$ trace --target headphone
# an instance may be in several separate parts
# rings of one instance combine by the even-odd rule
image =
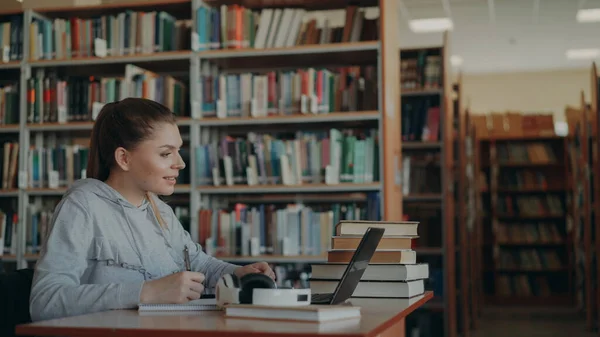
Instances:
[[[289,306],[310,305],[310,289],[278,288],[276,282],[270,277],[266,275],[258,273],[250,273],[239,278],[234,274],[226,274],[221,277],[217,283],[216,288],[216,301],[218,306],[222,308],[229,304],[247,304],[277,306]]]

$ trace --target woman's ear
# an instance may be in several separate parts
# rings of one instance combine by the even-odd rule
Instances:
[[[118,147],[115,151],[114,153],[116,165],[122,169],[122,170],[126,172],[130,170],[130,165],[131,159],[129,151],[122,147]]]

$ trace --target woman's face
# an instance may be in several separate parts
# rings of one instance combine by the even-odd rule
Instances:
[[[150,138],[141,142],[134,150],[130,152],[130,168],[129,172],[135,183],[142,191],[148,191],[160,195],[169,195],[173,193],[179,171],[185,168],[185,164],[179,153],[182,143],[182,139],[179,132],[178,126],[170,123],[162,123],[154,127],[153,134]]]

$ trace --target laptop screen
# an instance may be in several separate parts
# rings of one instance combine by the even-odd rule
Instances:
[[[365,233],[340,281],[335,291],[331,304],[337,304],[345,301],[351,297],[367,267],[384,233],[384,228],[369,227]]]

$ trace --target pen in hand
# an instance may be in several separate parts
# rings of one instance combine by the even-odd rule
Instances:
[[[184,252],[184,259],[186,271],[191,271],[190,259],[189,254],[189,250],[187,245],[185,245]]]

